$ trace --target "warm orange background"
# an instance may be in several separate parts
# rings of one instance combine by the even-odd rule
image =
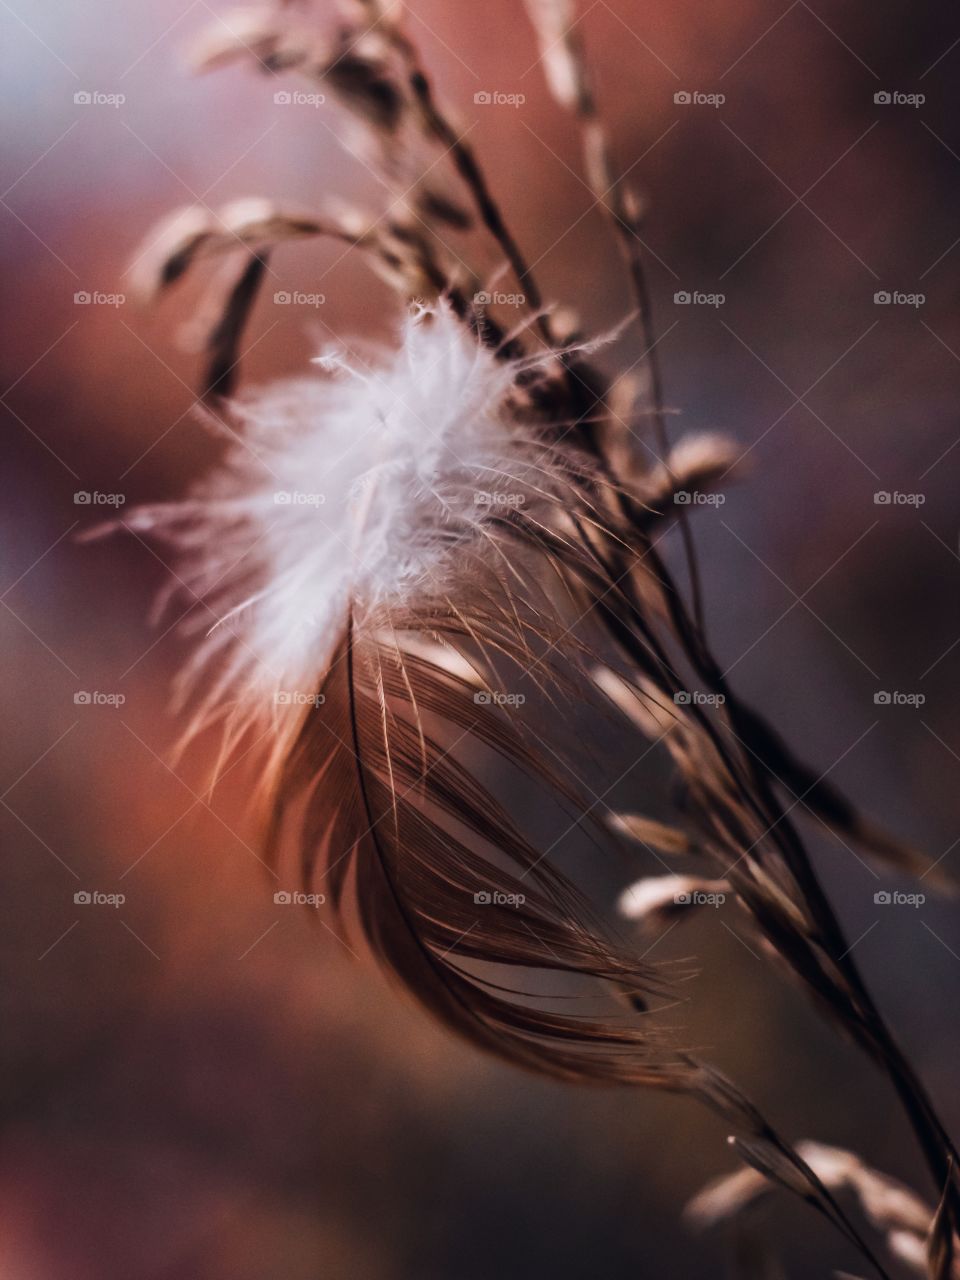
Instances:
[[[3,203],[4,528],[1,620],[7,699],[2,745],[3,1145],[0,1149],[0,1242],[4,1274],[20,1280],[295,1280],[718,1275],[716,1242],[690,1239],[677,1219],[682,1200],[730,1161],[716,1123],[676,1100],[564,1090],[477,1059],[400,1000],[328,930],[275,905],[243,806],[254,770],[241,763],[210,798],[202,792],[207,746],[170,768],[167,754],[182,725],[165,708],[185,642],[146,619],[166,571],[134,538],[79,546],[75,535],[102,514],[72,502],[75,490],[123,491],[128,503],[175,496],[217,453],[190,413],[197,365],[173,340],[189,309],[190,285],[156,313],[73,303],[75,291],[123,292],[125,266],[151,222],[174,205],[261,192],[308,206],[335,194],[380,207],[379,184],[337,144],[338,108],[275,107],[273,83],[247,68],[193,80],[180,69],[184,44],[213,17],[205,1],[9,2],[0,13],[5,33]],[[874,814],[940,857],[960,834],[957,608],[960,361],[956,14],[946,5],[703,4],[597,0],[582,23],[620,155],[652,200],[647,232],[668,395],[686,428],[723,428],[746,444],[752,467],[721,510],[696,514],[713,637],[739,688],[769,709],[797,745]],[[412,0],[411,31],[478,149],[549,297],[577,304],[592,327],[612,326],[629,307],[616,254],[581,179],[574,131],[548,98],[517,0],[465,6]],[[682,1012],[688,1039],[733,1071],[789,1134],[848,1144],[927,1189],[884,1084],[716,921],[663,945],[665,958],[695,948],[704,971]],[[960,935],[954,906],[929,903],[919,912],[874,907],[880,880],[842,848],[822,849],[823,868],[866,973],[951,1122],[959,1122],[955,1067]],[[296,368],[333,334],[388,334],[396,305],[356,258],[321,245],[281,250],[247,335],[249,379]],[[818,1223],[791,1206],[775,1217],[775,1232],[799,1276],[854,1263]],[[315,313],[272,305],[273,288],[324,292]],[[926,692],[922,710],[874,706],[877,688]],[[123,910],[73,905],[79,888],[126,893]],[[727,295],[719,310],[674,306],[679,288]],[[874,306],[878,289],[925,293],[922,309]],[[921,508],[874,506],[876,489],[925,494]],[[123,691],[124,707],[74,705],[77,690]],[[525,94],[522,108],[474,106],[479,90]],[[726,94],[722,109],[673,103],[682,89]],[[874,105],[875,91],[923,92],[923,107]],[[123,107],[73,105],[79,90],[126,94]],[[499,264],[482,244],[460,245],[486,271]]]

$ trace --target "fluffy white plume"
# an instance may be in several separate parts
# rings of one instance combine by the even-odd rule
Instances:
[[[340,637],[349,605],[360,625],[389,622],[391,612],[459,590],[482,565],[497,562],[495,527],[510,511],[530,512],[552,495],[550,450],[507,404],[518,375],[529,363],[497,358],[443,305],[435,309],[413,308],[404,325],[399,347],[363,362],[336,352],[320,357],[318,375],[279,382],[246,396],[235,407],[240,429],[228,447],[222,467],[183,503],[139,509],[133,521],[184,553],[177,575],[211,612],[202,620],[209,632],[191,669],[223,657],[210,702],[245,701],[269,707],[276,691],[314,692]]]

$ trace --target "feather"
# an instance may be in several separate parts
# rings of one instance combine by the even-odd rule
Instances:
[[[607,933],[578,889],[531,843],[462,756],[481,745],[542,786],[602,847],[611,834],[549,758],[528,743],[501,701],[480,696],[504,664],[559,691],[582,688],[596,656],[577,642],[555,609],[545,564],[568,592],[571,563],[582,581],[594,581],[596,548],[567,532],[591,528],[601,547],[616,535],[604,511],[605,483],[588,456],[556,445],[547,410],[555,357],[517,359],[480,343],[446,305],[411,312],[397,349],[369,357],[332,351],[319,358],[323,375],[273,386],[238,401],[222,467],[183,503],[134,511],[135,526],[171,543],[180,553],[179,579],[215,618],[185,675],[184,691],[212,672],[195,714],[194,732],[228,711],[227,750],[251,727],[269,727],[270,756],[263,774],[269,809],[268,851],[279,862],[294,814],[302,880],[345,916],[351,910],[371,952],[422,1005],[464,1039],[516,1065],[571,1082],[654,1086],[698,1097],[725,1118],[751,1162],[795,1189],[868,1252],[818,1179],[729,1081],[674,1046],[652,1015],[635,1016],[668,995],[662,975]]]
[[[354,151],[374,164],[397,199],[383,219],[292,215],[261,201],[181,214],[143,257],[144,293],[161,293],[199,260],[231,251],[199,335],[210,362],[206,388],[222,399],[233,386],[238,345],[273,245],[305,236],[334,235],[362,249],[400,295],[444,300],[414,310],[394,351],[323,353],[320,377],[289,380],[223,405],[212,421],[228,440],[222,467],[181,504],[134,511],[133,524],[174,545],[205,632],[180,687],[195,705],[191,731],[225,718],[227,752],[255,725],[271,742],[262,782],[270,804],[269,850],[279,860],[294,814],[302,876],[345,914],[351,902],[368,947],[421,1003],[468,1040],[516,1064],[565,1079],[652,1085],[697,1096],[731,1125],[737,1150],[754,1169],[813,1203],[883,1272],[815,1169],[785,1142],[728,1080],[670,1044],[652,1016],[624,1021],[623,1008],[645,1008],[664,993],[663,980],[603,928],[582,896],[526,837],[464,759],[469,751],[491,751],[541,785],[603,843],[613,832],[709,860],[725,879],[684,878],[683,884],[731,888],[765,941],[840,1025],[890,1071],[944,1193],[943,1223],[930,1242],[931,1265],[941,1270],[957,1207],[950,1140],[866,992],[777,790],[797,787],[821,821],[881,855],[918,868],[919,856],[882,836],[792,756],[766,724],[735,697],[703,640],[697,564],[678,489],[718,484],[735,455],[717,436],[669,448],[648,287],[637,236],[643,201],[621,180],[591,92],[573,0],[527,0],[553,95],[577,117],[589,181],[606,208],[624,256],[642,329],[659,465],[641,467],[592,355],[598,347],[552,317],[466,138],[440,107],[395,3],[354,0],[349,20],[326,41],[289,5],[263,6],[230,16],[196,53],[202,68],[251,57],[269,71],[293,69],[328,86],[354,118]],[[515,716],[482,697],[504,665],[550,696],[595,687],[670,755],[686,792],[684,832],[637,812],[602,826],[545,750],[531,746]],[[468,300],[461,270],[436,228],[466,228],[472,216],[428,176],[446,153],[479,219],[513,271],[547,354],[525,358],[519,330],[506,336]],[[688,555],[694,606],[692,619],[656,548],[656,534],[676,515]],[[621,1012],[552,1010],[557,981],[620,994]],[[644,886],[644,916],[663,907],[664,882]],[[690,698],[690,688],[708,692],[709,709]]]
[[[496,359],[444,308],[411,313],[398,352],[370,363],[328,352],[322,362],[328,376],[276,387],[240,404],[238,434],[219,473],[182,504],[135,511],[136,526],[174,544],[183,556],[181,578],[217,617],[186,676],[188,683],[210,668],[217,670],[194,722],[201,729],[230,696],[235,741],[256,721],[273,729],[271,850],[279,850],[284,814],[302,812],[301,872],[306,883],[322,878],[340,908],[352,873],[360,925],[373,952],[428,1008],[473,1041],[518,1063],[560,1076],[610,1081],[679,1080],[693,1069],[657,1054],[658,1036],[650,1028],[540,1010],[532,1000],[505,999],[491,981],[495,967],[575,975],[648,999],[666,985],[621,945],[605,940],[586,902],[525,837],[449,746],[459,737],[481,742],[539,780],[581,813],[590,809],[512,730],[500,704],[477,700],[477,669],[491,653],[519,668],[529,665],[534,646],[558,637],[522,575],[516,521],[553,520],[549,509],[571,499],[571,465],[507,409],[523,366]],[[453,656],[472,647],[475,666]]]
[[[308,818],[302,842],[304,877],[315,885],[333,880],[331,898],[341,904],[349,867],[355,875],[357,908],[364,935],[374,954],[434,1014],[473,1043],[515,1063],[567,1079],[631,1082],[665,1077],[669,1069],[652,1054],[657,1039],[648,1029],[538,1009],[531,989],[524,1000],[506,999],[490,981],[496,969],[549,971],[612,983],[624,990],[650,992],[663,984],[624,950],[606,942],[588,923],[591,914],[579,895],[524,838],[498,804],[416,718],[415,702],[399,695],[400,682],[386,679],[386,671],[403,672],[403,649],[374,637],[361,638],[350,622],[323,686],[323,715],[307,718],[280,782],[285,807],[303,791]],[[442,668],[434,668],[426,684],[440,708],[462,695]],[[472,703],[475,718],[496,718],[497,712]],[[515,743],[512,757],[522,765],[525,752]]]

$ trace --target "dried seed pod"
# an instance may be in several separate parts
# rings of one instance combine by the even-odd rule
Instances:
[[[586,72],[583,58],[576,36],[576,0],[525,0],[526,8],[537,37],[540,57],[548,85],[556,101],[565,108],[573,110],[586,94]]]
[[[869,1166],[851,1150],[805,1141],[797,1144],[797,1152],[829,1191],[852,1193],[865,1219],[883,1237],[890,1256],[905,1263],[914,1274],[934,1280],[954,1280],[959,1273],[952,1260],[954,1242],[944,1225],[943,1201],[936,1212],[908,1187]],[[771,1191],[769,1180],[761,1173],[749,1167],[721,1177],[708,1184],[687,1206],[684,1217],[697,1229],[707,1229],[743,1218],[759,1201],[768,1199]]]

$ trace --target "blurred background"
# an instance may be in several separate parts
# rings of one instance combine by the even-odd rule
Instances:
[[[721,1127],[690,1104],[640,1093],[582,1092],[524,1077],[455,1043],[388,987],[331,927],[277,904],[244,807],[257,768],[251,755],[206,792],[213,742],[171,761],[183,721],[169,711],[169,684],[187,649],[170,616],[151,630],[148,615],[168,572],[154,550],[133,536],[80,545],[77,535],[112,512],[75,494],[121,494],[125,505],[177,496],[218,454],[192,413],[199,362],[174,341],[191,308],[191,285],[151,314],[133,307],[126,269],[148,228],[173,206],[263,193],[308,208],[335,194],[379,209],[386,195],[338,141],[338,107],[274,103],[277,82],[244,67],[192,79],[182,51],[215,14],[205,0],[37,0],[4,3],[2,256],[3,563],[0,592],[5,714],[0,777],[3,1133],[0,1139],[0,1259],[9,1280],[262,1280],[624,1276],[716,1277],[725,1245],[687,1234],[679,1209],[707,1177],[734,1167]],[[723,429],[743,444],[747,465],[723,505],[694,512],[713,643],[736,686],[869,813],[955,868],[960,837],[960,513],[958,15],[947,3],[794,3],[595,0],[581,22],[621,164],[651,200],[645,237],[673,430]],[[577,305],[593,331],[615,325],[630,306],[617,253],[582,178],[575,134],[547,95],[534,41],[516,0],[464,6],[409,0],[409,24],[446,100],[469,133],[549,298]],[[760,963],[736,927],[717,917],[662,941],[664,958],[694,954],[701,972],[677,1013],[686,1040],[732,1073],[788,1135],[844,1144],[931,1194],[886,1085]],[[956,1132],[960,933],[955,906],[929,898],[920,908],[877,905],[875,893],[909,886],[816,839],[819,866],[878,999]],[[325,244],[282,248],[243,341],[248,381],[296,369],[333,335],[390,336],[398,307],[357,257]],[[769,1226],[796,1277],[857,1265],[815,1216],[784,1203]],[[658,869],[639,861],[596,878],[608,904],[632,875]],[[323,293],[319,305],[274,304],[273,291]],[[482,273],[500,265],[481,243],[463,244]],[[123,905],[75,902],[76,894],[124,895]],[[475,94],[523,95],[520,106],[475,101]],[[722,304],[675,302],[676,294],[724,295]],[[624,805],[644,780],[627,776],[615,793]],[[877,704],[880,690],[925,698]],[[626,340],[608,358],[636,359]]]

